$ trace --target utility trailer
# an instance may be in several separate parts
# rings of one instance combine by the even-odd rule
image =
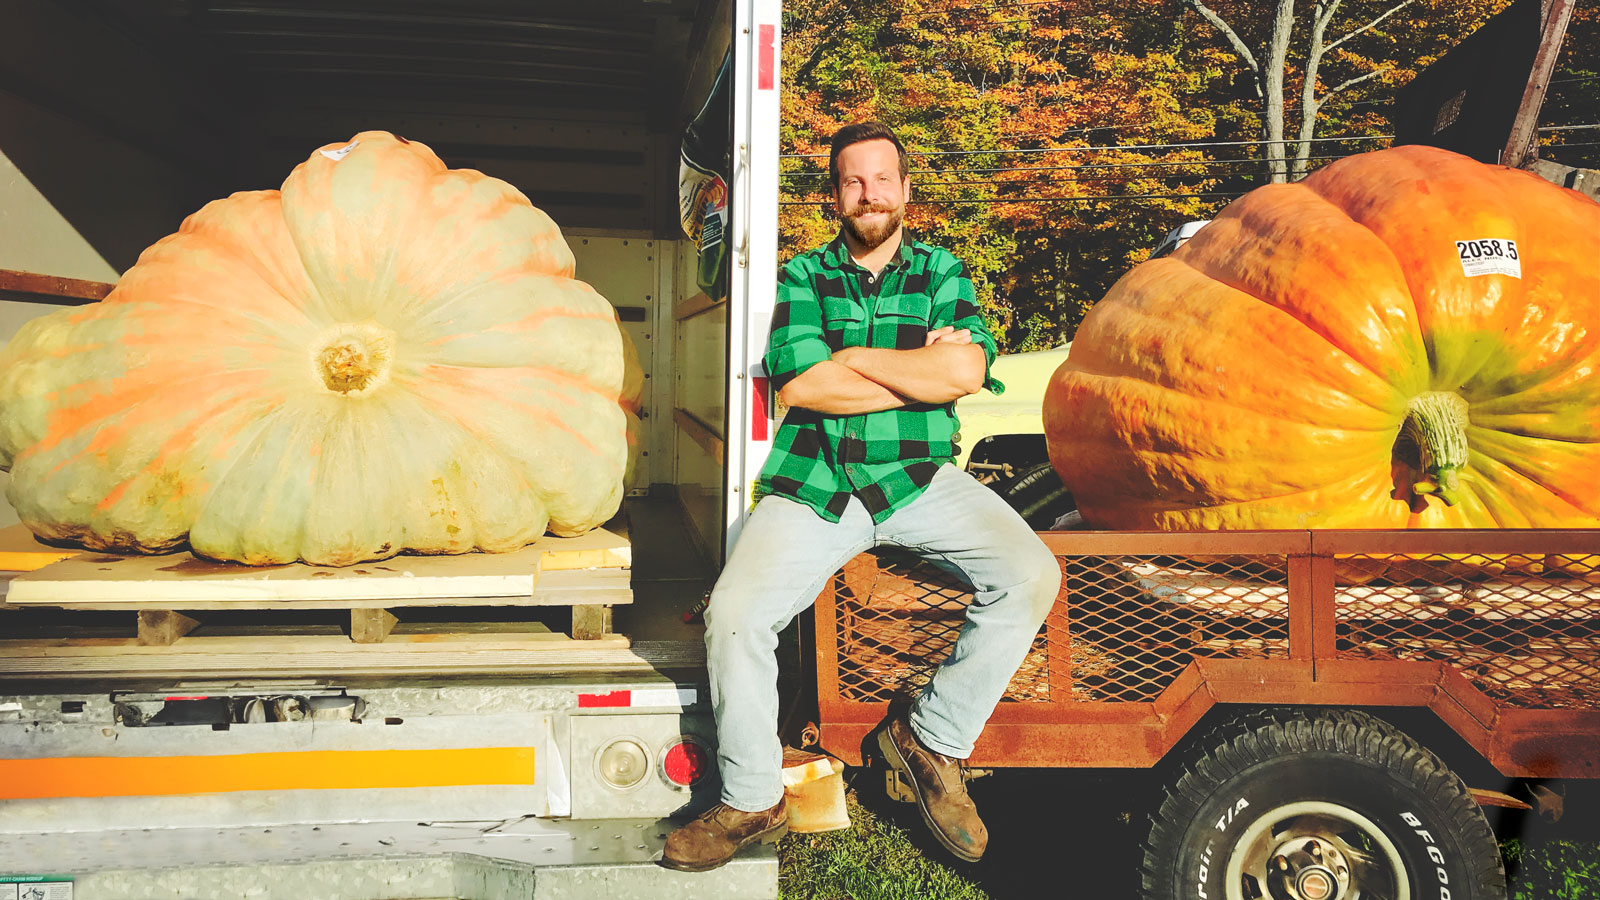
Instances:
[[[1436,874],[1462,881],[1477,867],[1498,867],[1497,850],[1482,816],[1465,812],[1472,804],[1527,807],[1530,796],[1511,797],[1503,788],[1522,779],[1600,778],[1600,530],[1529,531],[1299,531],[1198,533],[1046,532],[1040,535],[1063,565],[1060,599],[969,759],[974,767],[1162,768],[1169,797],[1156,812],[1145,864],[1148,896],[1368,896],[1417,896]],[[961,579],[917,559],[886,551],[858,556],[837,575],[815,606],[818,744],[855,765],[891,702],[919,690],[953,646],[972,595]],[[1428,711],[1505,780],[1468,789],[1431,752],[1372,713],[1407,709]],[[1297,849],[1310,842],[1347,860],[1343,869],[1325,867]],[[1320,727],[1340,735],[1340,752],[1320,752],[1308,736]],[[1448,887],[1454,897],[1499,896],[1487,883]],[[1445,793],[1453,799],[1449,815],[1413,822]],[[1395,777],[1375,797],[1367,786],[1388,767]]]

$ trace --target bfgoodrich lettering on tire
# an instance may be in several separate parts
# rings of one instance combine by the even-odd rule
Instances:
[[[1143,858],[1142,887],[1146,900],[1501,900],[1506,897],[1503,868],[1494,837],[1463,783],[1436,756],[1388,724],[1358,711],[1313,709],[1260,711],[1240,716],[1202,738],[1182,765],[1153,819]]]

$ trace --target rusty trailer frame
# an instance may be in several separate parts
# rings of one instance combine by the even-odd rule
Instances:
[[[1068,531],[1039,534],[1063,566],[1062,594],[968,761],[975,766],[1148,767],[1159,761],[1217,704],[1429,708],[1506,777],[1600,777],[1600,530],[1522,530],[1310,531],[1154,533]],[[862,741],[883,717],[889,701],[916,693],[953,645],[972,593],[960,575],[897,551],[881,549],[851,560],[824,591],[814,608],[820,745],[851,764],[860,764]]]

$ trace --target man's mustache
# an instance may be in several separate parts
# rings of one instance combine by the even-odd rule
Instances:
[[[845,213],[846,216],[851,217],[857,216],[873,212],[884,213],[894,212],[896,206],[884,204],[861,204],[852,208]]]

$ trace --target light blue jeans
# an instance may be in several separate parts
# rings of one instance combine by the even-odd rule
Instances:
[[[782,796],[776,650],[779,632],[813,602],[829,579],[852,557],[877,545],[897,545],[963,575],[977,589],[954,649],[909,711],[913,732],[928,748],[954,758],[966,758],[1057,598],[1062,576],[1056,559],[1023,520],[998,495],[953,465],[944,465],[923,494],[876,526],[858,499],[852,498],[839,523],[830,523],[804,504],[778,496],[763,497],[750,515],[716,585],[705,618],[711,697],[717,723],[723,803],[751,813],[773,807]]]

